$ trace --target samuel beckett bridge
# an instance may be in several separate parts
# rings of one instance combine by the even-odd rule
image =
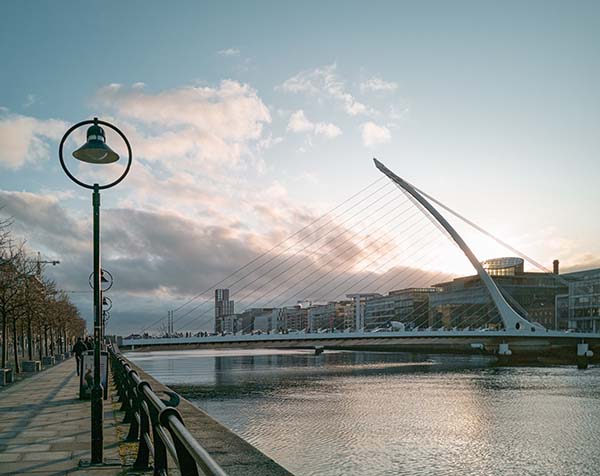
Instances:
[[[211,287],[199,293],[163,318],[146,327],[141,334],[124,339],[121,345],[138,349],[211,348],[267,348],[312,349],[319,353],[324,349],[381,350],[495,354],[502,360],[515,362],[547,359],[559,362],[576,362],[583,367],[600,352],[600,329],[593,327],[586,331],[558,330],[555,306],[569,291],[569,280],[556,269],[550,271],[399,177],[375,158],[375,164],[384,176]],[[462,236],[436,208],[434,203],[470,227],[507,248],[520,258],[480,262]],[[450,269],[467,265],[475,275],[460,279]],[[520,287],[529,293],[520,299],[509,291],[527,278],[526,285]],[[524,260],[542,271],[525,273],[522,269]],[[230,295],[245,309],[236,313]],[[199,331],[214,323],[216,333]],[[161,330],[161,337],[151,337]]]

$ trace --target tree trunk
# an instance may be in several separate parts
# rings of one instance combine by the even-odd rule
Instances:
[[[50,355],[53,356],[55,355],[55,345],[53,333],[53,329],[51,326],[50,331]]]
[[[18,350],[18,340],[17,331],[16,320],[13,320],[12,324],[13,342],[14,361],[14,365],[15,373],[20,373],[19,359]]]
[[[20,328],[19,343],[20,341],[21,351],[21,358],[24,359],[25,357],[25,343],[24,328],[23,323]]]
[[[7,358],[7,346],[8,342],[7,333],[7,316],[3,309],[2,316],[2,356],[1,360],[2,368],[6,368]]]
[[[38,335],[38,346],[39,356],[39,360],[42,361],[43,353],[42,337],[41,333],[39,334]]]
[[[33,359],[33,350],[34,352],[33,345],[32,325],[32,321],[31,317],[29,317],[27,325],[27,332],[28,354],[28,358],[31,362]]]

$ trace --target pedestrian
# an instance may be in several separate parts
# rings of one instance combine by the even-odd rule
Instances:
[[[86,339],[85,344],[87,346],[87,350],[93,350],[94,348],[94,344],[91,337],[89,335]]]
[[[72,353],[75,354],[76,359],[77,371],[77,375],[79,375],[79,372],[81,365],[82,356],[85,351],[87,351],[87,347],[85,343],[83,341],[81,337],[77,337],[77,342],[73,345]]]

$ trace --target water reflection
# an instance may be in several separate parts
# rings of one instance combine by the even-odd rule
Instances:
[[[594,368],[581,372],[569,367],[539,368],[496,368],[484,357],[417,356],[412,354],[352,352],[327,352],[318,357],[308,352],[180,351],[129,355],[143,368],[191,400],[297,475],[428,475],[432,474],[453,475],[588,475],[597,474],[600,466],[600,369]]]

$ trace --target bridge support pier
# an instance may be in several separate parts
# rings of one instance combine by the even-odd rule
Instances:
[[[588,367],[589,359],[593,356],[593,352],[589,348],[589,344],[582,342],[577,344],[577,365],[578,369],[587,369]]]
[[[498,353],[498,359],[501,364],[506,364],[510,361],[510,357],[512,354],[512,352],[510,348],[508,343],[503,342],[499,344]]]
[[[315,346],[314,350],[315,354],[315,355],[319,355],[323,353],[324,351],[324,347],[322,346]]]

